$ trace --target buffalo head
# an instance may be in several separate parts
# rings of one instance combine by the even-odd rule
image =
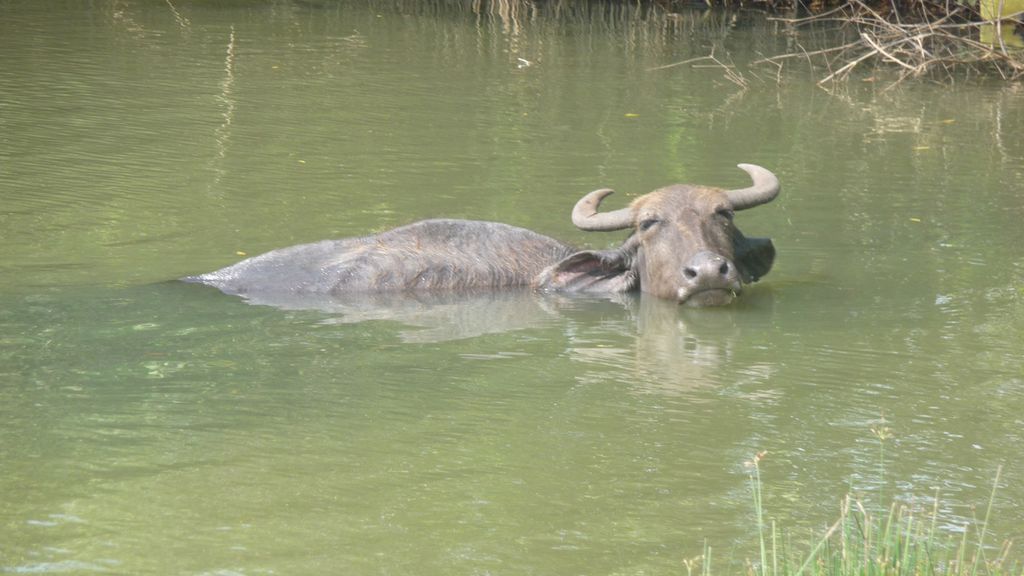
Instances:
[[[755,281],[768,272],[773,262],[775,251],[769,238],[746,238],[733,223],[734,213],[772,201],[780,191],[779,181],[770,171],[756,165],[740,164],[753,180],[751,187],[733,190],[687,185],[674,185],[659,189],[638,198],[625,208],[609,212],[597,212],[601,201],[614,191],[607,189],[595,190],[579,200],[572,213],[573,224],[584,230],[597,231],[632,229],[632,235],[616,250],[577,252],[545,270],[538,283],[545,288],[590,292],[624,292],[638,289],[656,296],[698,306],[729,304],[741,290],[742,284]]]

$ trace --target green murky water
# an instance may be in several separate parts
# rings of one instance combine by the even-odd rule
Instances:
[[[762,449],[768,515],[794,530],[823,529],[850,488],[871,500],[940,498],[940,529],[955,535],[987,499],[997,467],[1004,466],[992,541],[1022,535],[1024,411],[1024,138],[1024,89],[972,81],[956,86],[855,80],[830,95],[796,64],[782,74],[749,64],[761,55],[787,50],[786,31],[754,14],[668,16],[629,4],[460,5],[429,2],[0,2],[0,572],[169,574],[680,574],[708,539],[724,572],[738,572],[757,552],[745,461]],[[582,245],[609,247],[623,236],[576,231],[567,214],[580,194],[605,185],[619,190],[611,205],[676,180],[726,186],[747,184],[737,162],[755,162],[775,170],[784,184],[779,200],[736,217],[747,234],[772,236],[779,252],[774,271],[729,309],[691,310],[640,297],[613,301],[498,294],[459,300],[359,302],[306,311],[257,306],[172,279],[225,266],[247,255],[304,241],[361,234],[435,215],[502,220]],[[712,52],[745,75],[745,90],[714,67],[655,68]],[[892,428],[880,474],[877,426]]]

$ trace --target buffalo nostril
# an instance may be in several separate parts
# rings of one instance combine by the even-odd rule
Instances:
[[[698,274],[696,270],[692,267],[688,267],[683,270],[684,276],[688,279],[692,280],[696,278]]]
[[[720,274],[724,276],[728,274],[729,272],[729,266],[728,262],[724,262],[720,265],[718,270]]]

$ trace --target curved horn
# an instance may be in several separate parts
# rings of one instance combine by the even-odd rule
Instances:
[[[770,171],[762,167],[751,164],[739,164],[738,167],[747,172],[753,180],[753,185],[747,188],[726,191],[727,196],[735,211],[742,210],[754,207],[771,201],[777,196],[781,188],[778,178]]]
[[[581,229],[588,231],[610,231],[633,227],[633,209],[629,207],[605,213],[598,213],[597,209],[603,199],[614,192],[610,189],[606,188],[593,191],[587,194],[577,202],[572,212],[572,223]]]

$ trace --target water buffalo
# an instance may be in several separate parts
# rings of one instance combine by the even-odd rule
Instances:
[[[779,194],[780,184],[774,173],[756,165],[740,164],[753,180],[751,187],[734,190],[679,184],[662,188],[635,199],[628,207],[609,212],[597,212],[600,204],[613,190],[597,189],[579,200],[572,211],[572,223],[586,231],[633,230],[622,245],[612,250],[577,250],[561,242],[528,230],[494,222],[437,219],[421,221],[371,236],[323,241],[277,249],[213,272],[182,279],[213,286],[226,293],[253,298],[269,294],[338,296],[357,293],[473,290],[520,286],[545,291],[608,293],[640,290],[666,299],[697,306],[730,304],[745,283],[754,282],[769,271],[776,253],[769,238],[746,238],[733,223],[734,212],[769,202]]]

